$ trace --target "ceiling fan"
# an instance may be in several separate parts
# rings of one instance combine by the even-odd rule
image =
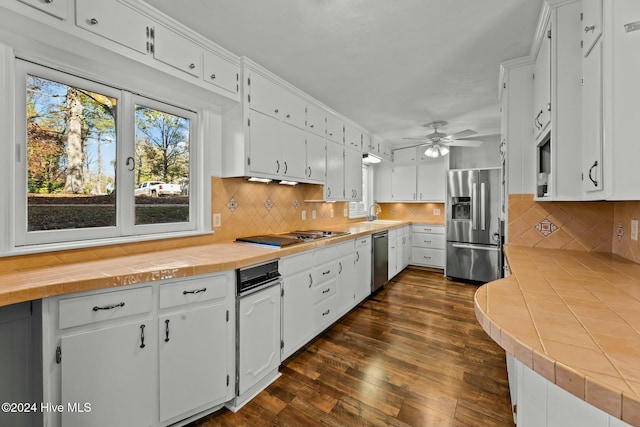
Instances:
[[[435,158],[441,156],[448,155],[450,146],[471,147],[478,147],[484,142],[479,139],[466,138],[478,132],[468,129],[452,134],[447,134],[439,131],[437,129],[445,126],[449,123],[445,121],[435,121],[424,125],[424,127],[430,127],[435,131],[421,138],[402,138],[408,140],[426,141],[423,143],[414,146],[417,147],[426,146],[425,155]],[[405,148],[411,148],[411,146]]]

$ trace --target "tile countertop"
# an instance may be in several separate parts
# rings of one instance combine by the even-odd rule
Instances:
[[[230,270],[337,243],[409,224],[409,221],[382,221],[378,223],[374,222],[352,223],[325,228],[329,231],[349,231],[349,235],[303,243],[280,249],[251,244],[228,242],[159,251],[98,260],[71,263],[58,266],[42,268],[33,268],[15,272],[0,273],[0,306],[39,299],[46,297],[84,291],[109,288],[158,280],[196,275]]]
[[[489,283],[479,288],[475,296],[476,317],[488,334],[509,353],[548,380],[598,408],[633,425],[640,425],[640,265],[610,253],[602,253],[504,246],[512,276]]]

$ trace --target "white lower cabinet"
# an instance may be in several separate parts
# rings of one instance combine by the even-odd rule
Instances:
[[[64,411],[43,411],[43,424],[51,427],[72,426],[165,426],[217,408],[233,397],[234,387],[230,380],[235,367],[234,322],[234,271],[179,280],[168,280],[117,290],[103,290],[42,299],[43,356],[43,401],[62,406]]]
[[[356,239],[355,244],[355,265],[356,273],[355,300],[356,304],[359,303],[371,294],[372,288],[372,240],[371,236],[367,236]]]
[[[313,252],[309,251],[301,254],[285,257],[280,260],[280,272],[282,276],[282,284],[283,288],[282,299],[282,343],[281,360],[286,359],[305,344],[313,337],[314,321],[312,316],[314,300],[312,271],[313,265]]]
[[[416,224],[412,226],[411,243],[411,264],[422,266],[437,268],[444,268],[445,262],[445,238],[443,225],[424,225]]]
[[[398,249],[397,244],[397,229],[393,229],[388,232],[388,278],[389,280],[396,275],[399,271],[399,266],[397,260]]]
[[[516,394],[517,409],[515,414],[517,427],[626,427],[631,426],[621,420],[606,413],[551,382],[523,364],[511,355],[507,355],[507,366],[511,366],[513,372],[509,372],[510,387]]]
[[[354,241],[352,240],[337,245],[338,266],[337,287],[337,312],[338,316],[342,316],[356,305],[355,296],[356,273],[355,264],[355,250]]]

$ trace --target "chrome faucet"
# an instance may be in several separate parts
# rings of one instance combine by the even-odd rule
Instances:
[[[373,203],[373,204],[369,206],[368,211],[367,217],[367,221],[373,221],[377,219],[377,214],[381,212],[382,210],[380,206],[376,203]]]

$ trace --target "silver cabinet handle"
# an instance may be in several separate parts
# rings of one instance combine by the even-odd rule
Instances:
[[[194,69],[196,67],[194,63],[190,63],[189,66],[190,69]]]
[[[195,290],[187,290],[183,291],[183,295],[192,294],[196,294],[206,292],[207,288],[205,288],[207,287]]]
[[[326,270],[328,271],[325,271],[321,274],[325,275],[330,274],[331,270]]]
[[[116,308],[123,307],[125,306],[125,302],[121,302],[118,304],[116,304],[104,306],[95,306],[91,309],[94,311],[107,310],[111,310]]]
[[[286,161],[284,161],[284,165],[285,169],[284,170],[284,174],[287,174],[288,166]]]
[[[486,227],[486,192],[485,183],[483,182],[480,186],[480,201],[481,217],[480,221],[481,221],[480,227],[482,231],[484,231]]]
[[[277,166],[276,174],[277,173],[279,173],[280,165],[279,160],[276,160]]]
[[[277,114],[279,113],[279,109],[277,108],[273,111]]]
[[[96,18],[92,18],[89,20],[89,24],[92,25],[97,25],[99,23],[97,19]]]
[[[341,261],[339,263],[339,270],[338,274],[341,274],[343,269]]]
[[[595,25],[591,25],[593,26],[586,26],[584,30],[586,34],[587,33],[590,31],[595,31]]]
[[[217,78],[216,77],[216,75],[215,74],[211,74],[210,78],[213,79]]]
[[[323,289],[322,294],[326,294],[326,293],[330,292],[331,288],[328,288],[324,290]]]
[[[310,284],[309,282],[309,287],[310,289],[313,283],[313,278],[311,274],[309,274]]]
[[[45,3],[49,3],[47,4],[52,3],[53,3],[53,0],[45,0]]]
[[[472,201],[471,199],[472,207],[472,229],[475,230],[477,229],[477,184],[473,182],[472,187]]]

